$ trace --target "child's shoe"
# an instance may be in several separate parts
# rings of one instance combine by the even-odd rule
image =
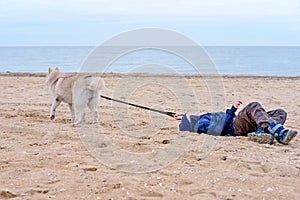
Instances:
[[[268,128],[268,130],[275,138],[278,142],[286,145],[297,135],[297,131],[295,130],[293,130],[285,129],[282,125],[277,122],[272,122]]]
[[[266,133],[261,127],[259,128],[254,132],[250,133],[248,133],[248,140],[251,141],[256,142],[260,144],[273,144],[274,140],[274,136],[269,133]]]

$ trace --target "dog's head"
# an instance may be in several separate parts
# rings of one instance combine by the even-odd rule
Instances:
[[[58,67],[56,67],[53,71],[49,66],[48,71],[46,78],[46,85],[49,86],[59,78],[60,72]]]

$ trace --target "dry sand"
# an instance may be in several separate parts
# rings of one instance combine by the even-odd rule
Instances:
[[[112,157],[111,161],[104,156],[115,169],[110,168],[101,162],[101,153],[95,157],[86,149],[91,147],[80,137],[81,127],[96,127],[88,122],[84,125],[72,127],[68,105],[62,104],[57,110],[57,118],[53,121],[49,120],[49,115],[52,98],[45,84],[45,78],[43,74],[2,73],[0,77],[0,85],[1,91],[0,104],[0,199],[14,197],[14,199],[300,199],[300,139],[299,135],[288,145],[273,144],[275,145],[259,144],[248,141],[246,137],[215,137],[178,131],[178,122],[167,116],[152,113],[132,107],[126,112],[123,105],[102,100],[99,105],[99,134],[104,136],[116,147],[130,154],[145,156],[147,152],[165,151],[168,147],[176,146],[176,141],[181,138],[187,139],[163,158],[176,157],[175,161],[155,171],[136,173],[131,171],[144,171],[143,164],[135,165],[131,157]],[[104,77],[106,84],[103,94],[140,104],[170,111],[183,112],[190,110],[210,111],[220,107],[224,109],[236,100],[243,100],[244,104],[257,100],[268,110],[281,107],[288,112],[286,127],[299,130],[300,112],[300,77],[282,77],[224,76],[222,82],[215,76],[206,77],[198,76],[175,77],[152,76],[148,74],[134,74],[130,75],[106,74]],[[222,88],[210,88],[208,82],[221,83]],[[106,148],[107,143],[99,141],[90,141],[102,148]],[[198,161],[199,151],[203,153],[207,150],[210,154]],[[124,166],[112,163],[115,158],[124,161]],[[211,97],[222,99],[223,92],[225,101],[215,102]],[[159,164],[165,159],[155,161]],[[151,130],[155,130],[154,134],[150,134]]]

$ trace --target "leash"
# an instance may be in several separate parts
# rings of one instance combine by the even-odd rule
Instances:
[[[175,117],[173,116],[177,113],[171,112],[163,111],[147,107],[144,106],[131,103],[116,99],[113,99],[113,98],[102,95],[100,95],[100,97],[111,101],[115,101],[116,102],[125,104],[136,107],[147,110],[155,112],[162,114],[169,115],[167,116],[173,117]]]

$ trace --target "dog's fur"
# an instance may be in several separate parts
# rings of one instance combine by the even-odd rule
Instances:
[[[85,108],[88,107],[93,114],[93,123],[98,123],[98,118],[97,105],[100,98],[100,93],[104,86],[104,81],[99,76],[85,75],[67,75],[60,72],[58,68],[53,70],[49,67],[48,72],[46,79],[46,84],[51,92],[54,98],[54,100],[51,107],[50,118],[52,121],[55,117],[55,111],[58,106],[63,102],[68,104],[71,112],[71,116],[73,124],[78,124],[84,121],[85,113]],[[76,116],[78,112],[79,114],[78,120]]]

